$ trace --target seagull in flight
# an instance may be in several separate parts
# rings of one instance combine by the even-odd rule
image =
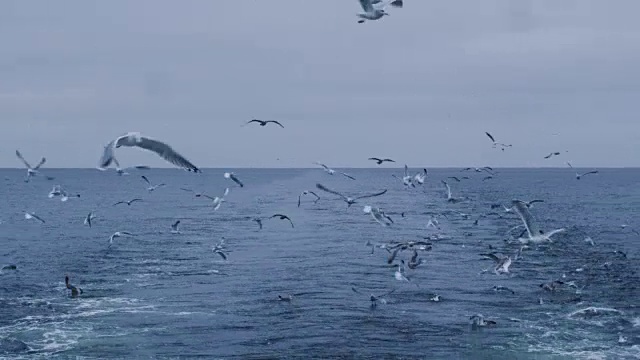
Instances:
[[[225,188],[223,195],[220,197],[212,197],[208,195],[204,194],[196,194],[195,197],[204,197],[209,199],[213,201],[214,209],[214,211],[219,209],[219,208],[224,201],[229,192],[229,188]]]
[[[576,173],[576,179],[579,180],[584,176],[591,174],[597,174],[600,172],[597,170],[594,170],[581,174],[577,172]],[[570,162],[567,162],[568,166],[572,169],[574,169]]]
[[[167,161],[188,171],[197,173],[202,171],[201,170],[167,144],[163,142],[144,136],[137,132],[130,132],[108,143],[105,147],[98,166],[98,170],[105,170],[113,161],[115,157],[115,150],[123,146],[128,147],[136,147],[151,151],[155,153]]]
[[[554,156],[558,156],[562,153],[558,152],[552,152],[550,153],[544,157],[544,159],[548,159]]]
[[[532,208],[534,203],[540,203],[544,202],[544,200],[538,199],[533,199],[535,200],[527,201],[529,202],[525,201],[518,200],[520,201],[528,208]]]
[[[34,213],[25,212],[24,217],[25,215],[25,219],[29,220],[30,219],[34,219],[38,221],[39,221],[44,224],[45,222],[45,220],[44,220],[38,216]]]
[[[457,182],[461,182],[462,179],[467,179],[468,181],[469,177],[464,176],[464,177],[459,178],[455,176],[451,176],[447,178],[452,179],[456,181]]]
[[[417,184],[422,185],[423,185],[426,179],[427,175],[427,169],[423,169],[423,171],[416,174],[413,178],[413,179]]]
[[[70,284],[69,276],[65,276],[65,285],[67,289],[71,290],[71,296],[74,297],[74,298],[83,293],[83,290]]]
[[[96,218],[96,216],[93,211],[86,216],[84,220],[84,224],[89,226],[91,229],[92,225],[92,220]]]
[[[447,201],[453,203],[455,203],[463,199],[460,198],[456,198],[452,196],[452,194],[451,189],[449,185],[446,181],[442,180],[441,182],[445,185],[447,193]]]
[[[288,220],[290,223],[292,228],[294,228],[294,225],[292,221],[287,215],[279,214],[275,214],[271,216],[270,219],[273,218],[277,218],[281,220]]]
[[[65,202],[69,199],[69,195],[66,191],[62,189],[60,185],[55,185],[52,189],[48,195],[49,198],[54,198],[52,197],[60,196],[60,201]],[[74,197],[78,197],[79,199],[80,195],[79,194],[75,194]]]
[[[15,155],[23,162],[27,169],[27,175],[24,181],[29,183],[30,178],[33,176],[37,175],[38,171],[42,165],[46,162],[46,158],[44,157],[42,158],[38,164],[34,167],[33,167],[26,161],[22,155],[19,150],[16,150]]]
[[[484,171],[491,175],[494,175],[493,170],[494,169],[488,166],[487,166],[485,167],[480,168],[476,167],[469,167],[462,169],[462,171],[466,171],[473,170],[476,172],[480,172]]]
[[[377,222],[383,226],[387,227],[394,223],[393,222],[389,216],[385,215],[383,211],[382,211],[378,208],[374,208],[370,206],[366,205],[368,206],[364,206],[363,211],[367,214],[371,214],[372,218]]]
[[[374,295],[372,292],[370,295],[370,303],[371,301],[370,307],[372,310],[376,308],[378,302],[381,304],[386,304],[387,302],[385,298],[386,297],[391,294],[395,292],[395,289],[392,289],[392,290],[380,295]],[[365,295],[359,291],[354,287],[352,287],[352,291],[355,293]]]
[[[225,172],[224,174],[224,178],[230,179],[240,186],[240,187],[244,187],[244,185],[233,172]]]
[[[262,219],[260,218],[253,218],[252,221],[256,222],[258,224],[259,228],[259,230],[262,230],[263,226]]]
[[[214,253],[219,255],[223,260],[227,260],[227,254],[224,252],[225,248],[225,240],[226,239],[222,238],[219,243],[215,245],[212,249],[212,250]]]
[[[493,148],[500,147],[502,151],[504,151],[506,147],[512,147],[512,144],[508,144],[500,143],[496,142],[495,138],[489,132],[485,132],[488,138],[489,137],[493,144]]]
[[[301,203],[301,198],[302,196],[311,194],[311,195],[315,196],[314,204],[318,202],[320,199],[320,198],[315,192],[307,190],[304,190],[298,197],[298,201],[297,206],[300,207]]]
[[[402,180],[404,186],[407,187],[412,186],[410,187],[415,187],[415,185],[413,182],[413,178],[408,172],[408,167],[405,163],[404,170],[404,175],[401,180]],[[395,174],[391,174],[394,178],[398,178]]]
[[[128,236],[126,237],[131,237],[135,236],[135,235],[129,232],[123,231],[122,232],[118,231],[111,235],[109,239],[109,246],[107,247],[111,247],[112,244],[114,239],[119,237],[123,237]]]
[[[322,167],[323,167],[324,171],[331,175],[334,175],[336,171],[330,168],[324,164],[318,162],[314,162],[314,164],[318,165]],[[350,179],[355,180],[356,180],[354,177],[346,173],[342,172],[340,172],[340,174]]]
[[[347,207],[349,207],[354,204],[355,204],[357,200],[367,198],[379,196],[385,194],[387,191],[387,189],[377,193],[364,195],[355,197],[348,197],[336,191],[330,189],[319,183],[317,183],[316,186],[319,189],[326,192],[336,195],[340,197],[347,203]]]
[[[513,200],[512,202],[513,208],[519,215],[526,229],[527,235],[528,233],[528,238],[520,238],[521,243],[534,242],[553,241],[549,238],[553,235],[557,233],[563,232],[566,230],[564,228],[558,229],[553,230],[546,233],[539,229],[525,202],[518,200]]]
[[[175,223],[171,224],[171,233],[174,234],[178,234],[180,233],[179,228],[179,226],[181,222],[180,220],[177,220]]]
[[[156,185],[152,185],[152,184],[149,180],[145,175],[142,175],[141,178],[150,186],[146,189],[150,192],[152,192],[161,187],[166,186],[166,184],[165,183],[161,183]]]
[[[492,253],[489,253],[485,254],[480,254],[495,261],[496,265],[494,268],[494,272],[495,274],[506,273],[504,274],[509,273],[509,268],[512,263],[512,258],[509,256],[497,256],[496,254]]]
[[[261,126],[263,127],[267,125],[269,123],[273,123],[278,125],[282,128],[284,128],[284,127],[280,122],[273,120],[265,120],[253,119],[249,121],[244,125],[247,125],[251,123],[257,123]]]
[[[398,7],[402,7],[402,0],[389,1],[377,0],[359,0],[361,6],[364,12],[365,13],[359,13],[356,15],[360,18],[357,23],[363,23],[367,20],[377,20],[388,14],[383,8],[390,4],[393,6]],[[373,5],[375,1],[376,6]]]
[[[372,160],[376,162],[378,166],[385,162],[395,162],[395,161],[389,158],[384,158],[370,157],[372,158],[368,158],[368,160]]]
[[[120,204],[128,204],[126,205],[131,206],[131,204],[137,201],[143,201],[143,200],[139,198],[135,198],[129,201],[120,201],[114,204],[113,206],[119,205]]]

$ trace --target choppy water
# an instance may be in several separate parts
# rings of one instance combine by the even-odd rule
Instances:
[[[462,173],[458,170],[432,170],[424,187],[405,189],[391,174],[400,170],[349,170],[357,181],[311,169],[289,170],[236,170],[246,188],[233,187],[219,211],[213,211],[209,201],[196,198],[178,188],[188,187],[216,196],[232,183],[222,177],[223,170],[209,169],[199,176],[178,170],[154,169],[122,177],[93,170],[48,170],[54,181],[37,178],[25,184],[23,170],[0,170],[0,265],[16,264],[17,270],[0,270],[0,357],[13,358],[155,358],[200,357],[223,358],[390,358],[545,359],[549,358],[628,359],[640,357],[640,237],[620,224],[640,229],[640,170],[611,170],[577,181],[570,170],[500,170],[494,179],[482,182],[482,174],[470,173],[470,181],[450,182],[455,196],[467,196],[471,200],[455,204],[445,203],[441,179]],[[509,203],[513,198],[546,200],[530,210],[546,229],[565,227],[569,232],[555,236],[556,242],[524,250],[524,257],[512,263],[510,276],[481,271],[492,264],[479,255],[493,247],[510,255],[518,246],[505,244],[505,232],[520,221],[499,209],[504,218],[488,217],[473,225],[477,214],[490,212],[490,203]],[[417,239],[437,233],[443,236],[424,257],[427,263],[408,273],[411,283],[395,281],[394,268],[387,265],[387,251],[378,248],[373,255],[364,244]],[[345,203],[325,193],[316,205],[308,199],[297,208],[297,196],[302,190],[313,189],[316,181],[350,195],[389,188],[388,194],[346,209]],[[392,216],[396,224],[384,229],[361,210],[364,204],[379,206]],[[46,196],[54,183],[82,196],[64,203]],[[280,212],[290,215],[296,228],[284,221],[266,220],[262,232],[250,218]],[[579,290],[569,288],[549,294],[538,285],[561,277],[565,282],[574,281]],[[430,215],[454,209],[472,215],[468,220],[459,215],[439,216],[441,231],[425,228]],[[397,290],[373,311],[367,296],[353,293],[352,286],[367,294]],[[495,327],[473,330],[468,317],[478,312],[498,322]],[[63,282],[66,273],[85,292],[80,298],[71,298]],[[227,262],[213,253],[210,248],[224,236],[229,252]],[[145,174],[154,182],[166,182],[167,186],[149,194],[138,175]],[[138,236],[118,239],[107,249],[109,236],[116,231],[131,231]],[[586,316],[571,313],[589,307],[616,309]],[[34,211],[46,220],[45,224],[24,220],[23,211]],[[113,202],[142,196],[144,203],[114,207]],[[83,226],[83,219],[92,209],[98,216],[92,228]],[[182,220],[181,234],[171,234],[169,226],[176,219]],[[516,294],[495,293],[493,285],[509,286]],[[278,295],[294,294],[292,303],[277,301]],[[435,294],[441,295],[442,302],[428,301]],[[583,241],[591,236],[596,246]]]

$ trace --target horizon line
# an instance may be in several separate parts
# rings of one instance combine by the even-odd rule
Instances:
[[[322,168],[316,167],[264,167],[242,166],[218,166],[214,167],[201,167],[198,169],[203,170],[210,169],[212,170],[233,168],[238,169],[280,169],[284,170],[289,169],[298,169],[302,170],[306,169],[311,170],[322,170]],[[492,169],[572,169],[565,166],[542,166],[538,167],[534,166],[503,166],[501,167],[493,166]],[[579,169],[589,168],[610,169],[640,169],[640,166],[581,166],[579,167],[573,167]],[[476,168],[473,166],[412,166],[410,169],[424,168],[429,169],[445,169]],[[397,167],[391,167],[387,166],[383,167],[366,167],[356,166],[354,167],[332,167],[335,169],[366,169],[370,170],[377,169],[403,169],[405,166]],[[93,170],[102,171],[94,167],[47,167],[46,170]],[[161,167],[151,167],[145,170],[155,169],[170,170],[168,169],[184,170],[178,167]],[[24,167],[4,167],[0,166],[0,170],[24,170]],[[110,168],[103,171],[116,170],[111,168]]]

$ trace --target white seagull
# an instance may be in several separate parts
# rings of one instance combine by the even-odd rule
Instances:
[[[416,174],[413,178],[417,184],[421,185],[424,184],[425,181],[427,176],[427,169],[423,169],[423,172],[420,172]]]
[[[225,172],[224,174],[224,178],[229,179],[230,179],[240,186],[240,187],[244,187],[243,181],[242,183],[233,172]]]
[[[147,188],[148,192],[152,192],[161,187],[166,186],[166,184],[164,183],[153,185],[152,184],[146,176],[142,175],[141,178],[150,186]]]
[[[324,171],[331,175],[333,175],[337,172],[326,165],[318,162],[314,162],[314,164],[318,165],[323,167]],[[355,180],[356,180],[354,177],[346,173],[342,172],[340,172],[340,174],[350,179]]]
[[[385,213],[378,208],[374,208],[370,206],[366,205],[368,206],[364,206],[363,211],[367,214],[371,214],[372,218],[377,222],[383,226],[386,227],[390,226],[393,222],[390,217],[384,214]]]
[[[329,189],[323,185],[317,182],[316,187],[319,189],[332,194],[339,196],[347,203],[347,208],[356,203],[356,199],[357,200],[366,198],[379,196],[384,194],[388,191],[386,189],[382,191],[377,193],[364,195],[356,197],[348,197],[336,191]]]
[[[509,256],[497,256],[497,255],[493,253],[489,253],[487,254],[481,254],[481,255],[491,259],[494,260],[496,264],[494,268],[494,273],[496,274],[505,273],[505,274],[509,273],[509,268],[512,263],[512,258]]]
[[[401,179],[405,187],[409,187],[410,186],[415,187],[415,185],[413,182],[413,178],[408,172],[408,167],[405,163],[404,170],[404,175]],[[398,178],[395,174],[392,174],[393,177]]]
[[[594,170],[586,172],[582,174],[576,172],[576,179],[579,180],[584,176],[591,174],[597,174],[600,172],[597,170]],[[567,162],[568,166],[573,169],[573,167],[570,162]]]
[[[34,167],[33,167],[26,161],[22,155],[19,150],[16,150],[15,154],[24,164],[27,168],[27,176],[24,181],[29,183],[30,178],[33,176],[37,175],[39,168],[46,162],[46,158],[44,157],[42,158],[38,164]]]
[[[171,224],[171,233],[175,234],[179,234],[180,233],[179,229],[179,225],[181,221],[179,220],[178,219],[175,223]]]
[[[449,185],[446,181],[442,180],[442,183],[445,185],[447,193],[447,201],[453,203],[457,202],[461,200],[460,198],[456,198],[452,196],[452,194],[451,189]]]
[[[134,234],[124,231],[121,232],[119,231],[110,236],[109,241],[109,246],[110,248],[113,243],[113,241],[115,238],[127,236],[130,237],[136,236]]]
[[[137,147],[154,152],[167,161],[188,171],[201,172],[199,168],[194,165],[167,144],[157,140],[143,136],[137,132],[130,132],[113,140],[106,145],[97,169],[104,170],[113,162],[115,154],[115,149],[119,148],[123,146],[128,147]]]
[[[526,205],[526,203],[520,200],[512,200],[513,208],[519,215],[526,229],[529,238],[520,238],[519,240],[523,243],[532,242],[537,243],[535,242],[552,241],[550,237],[555,234],[560,232],[564,232],[566,230],[564,228],[552,230],[546,233],[539,229],[528,208]]]
[[[367,20],[377,20],[388,14],[388,13],[384,11],[384,7],[391,4],[393,6],[398,7],[402,7],[403,3],[402,0],[389,1],[377,0],[359,0],[361,6],[365,13],[359,13],[356,15],[360,18],[357,23],[363,23]]]
[[[49,198],[54,198],[52,197],[60,196],[60,201],[65,202],[69,199],[69,195],[66,191],[62,189],[60,185],[55,185],[52,189],[48,195]],[[75,194],[74,197],[78,197],[79,199],[80,195],[79,194]]]
[[[495,139],[489,132],[485,132],[485,134],[489,137],[493,144],[493,148],[500,147],[502,151],[504,151],[506,147],[510,147],[512,146],[511,144],[497,143]]]
[[[214,211],[219,209],[223,201],[224,202],[225,201],[225,197],[227,196],[229,192],[229,188],[225,188],[223,195],[220,197],[212,197],[208,195],[204,194],[197,194],[194,196],[199,197],[205,197],[213,201],[214,209]]]
[[[45,223],[45,220],[44,220],[38,216],[34,213],[25,212],[24,216],[26,220],[33,219],[40,221],[41,223]]]
[[[88,227],[92,227],[92,220],[96,218],[96,214],[95,216],[94,212],[91,212],[85,217],[84,222],[84,224],[90,226]]]

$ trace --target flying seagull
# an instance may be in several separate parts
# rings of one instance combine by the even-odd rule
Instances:
[[[597,170],[593,170],[585,173],[581,174],[577,172],[576,173],[576,179],[579,180],[584,176],[591,174],[597,174],[600,172]],[[574,169],[570,162],[567,162],[568,166],[573,169]]]
[[[131,206],[131,204],[137,201],[143,201],[143,200],[139,198],[135,198],[129,201],[120,201],[114,204],[113,206],[119,205],[120,204],[128,204],[126,205]]]
[[[330,168],[326,165],[318,162],[314,162],[314,164],[321,166],[322,166],[325,171],[326,172],[331,175],[334,175],[336,171]],[[340,172],[340,174],[350,179],[355,180],[356,180],[354,177],[346,173],[342,172]]]
[[[146,189],[150,192],[152,192],[156,190],[157,188],[162,187],[167,185],[164,183],[153,185],[145,175],[142,175],[141,178],[150,186]]]
[[[526,229],[528,235],[528,239],[520,238],[519,240],[524,243],[531,242],[540,242],[547,241],[551,242],[550,237],[555,234],[560,232],[564,232],[566,230],[564,228],[558,229],[553,230],[546,233],[539,229],[528,208],[524,202],[520,200],[513,200],[512,203],[513,207],[520,217]]]
[[[390,4],[396,7],[401,7],[403,3],[402,0],[387,1],[379,0],[359,0],[361,6],[365,13],[359,13],[356,15],[360,18],[357,22],[361,24],[368,20],[377,20],[388,14],[383,8]],[[376,6],[373,5],[375,1]]]
[[[30,178],[38,173],[39,168],[46,162],[46,158],[44,156],[40,161],[35,167],[33,167],[26,161],[22,155],[19,150],[16,150],[15,155],[23,162],[27,169],[27,175],[24,181],[29,183]]]
[[[364,195],[356,197],[348,197],[340,193],[330,189],[319,183],[317,183],[316,186],[319,189],[326,192],[336,195],[340,197],[347,203],[347,207],[349,207],[354,204],[355,204],[357,200],[367,198],[379,196],[385,194],[387,191],[387,189],[377,193]]]
[[[386,215],[378,208],[374,208],[370,206],[366,205],[368,206],[364,206],[363,211],[367,214],[371,214],[372,218],[381,225],[386,227],[391,225],[393,222],[390,217]]]
[[[65,190],[64,191],[60,185],[55,185],[52,189],[48,195],[49,198],[54,198],[52,197],[60,196],[60,201],[65,202],[69,199],[69,195]],[[78,197],[79,199],[80,195],[79,194],[75,194],[74,197]]]
[[[208,195],[204,194],[197,194],[194,196],[199,197],[205,197],[213,201],[214,209],[214,211],[219,209],[219,208],[224,201],[229,192],[229,188],[225,188],[223,195],[220,197],[212,197]]]
[[[262,230],[263,226],[262,219],[260,218],[253,218],[252,221],[256,222],[258,224],[259,228],[259,230]]]
[[[424,167],[422,172],[415,173],[417,174],[413,177],[413,179],[416,183],[420,185],[424,184],[425,181],[427,176],[427,169],[424,169]]]
[[[233,172],[225,172],[224,174],[224,178],[230,179],[240,186],[240,187],[244,187],[244,185]]]
[[[500,147],[502,151],[504,151],[506,147],[510,147],[512,146],[511,144],[507,144],[501,143],[496,142],[495,138],[489,132],[485,132],[485,134],[489,137],[493,144],[493,148]]]
[[[111,235],[109,239],[109,246],[107,247],[111,247],[112,244],[114,239],[120,237],[128,236],[130,237],[135,236],[135,235],[129,232],[123,231],[122,232],[118,231]]]
[[[494,273],[498,274],[503,273],[509,273],[509,268],[512,263],[512,258],[509,256],[497,256],[496,254],[492,253],[489,253],[485,254],[480,254],[495,261],[496,264],[494,268]]]
[[[552,152],[550,153],[544,157],[544,159],[548,159],[554,156],[557,156],[561,154],[560,152]]]
[[[455,176],[449,176],[451,177],[447,177],[454,180],[457,182],[461,182],[462,179],[467,179],[467,180],[470,178],[465,176],[460,178],[459,178]]]
[[[96,218],[94,212],[90,212],[85,218],[84,220],[84,224],[89,226],[91,229],[92,225],[92,220]]]
[[[253,119],[249,121],[244,125],[246,125],[252,123],[257,123],[261,126],[263,127],[267,125],[269,123],[273,123],[278,125],[282,128],[284,128],[284,127],[280,122],[273,120],[265,120]]]
[[[380,165],[384,162],[395,162],[394,160],[387,158],[383,158],[383,159],[375,157],[372,157],[367,160],[372,160],[376,162],[378,166],[379,165]]]
[[[294,228],[294,225],[292,221],[287,215],[279,214],[275,214],[271,216],[270,219],[273,218],[279,218],[281,220],[288,220],[290,223],[292,228]]]
[[[179,220],[178,219],[175,223],[171,224],[171,233],[175,234],[179,234],[180,233],[179,228],[179,224],[182,222]]]
[[[298,202],[297,204],[299,208],[301,204],[301,198],[303,195],[307,195],[310,194],[316,197],[315,198],[314,203],[318,203],[316,202],[320,200],[320,198],[315,192],[307,190],[304,190],[298,197]]]
[[[102,156],[99,162],[98,169],[105,170],[113,161],[115,154],[115,149],[119,148],[123,146],[128,147],[137,147],[154,152],[167,161],[188,171],[192,171],[196,173],[201,172],[199,168],[194,165],[188,160],[178,153],[172,147],[165,143],[151,138],[145,137],[137,132],[130,132],[113,140],[106,145]]]
[[[442,180],[441,182],[445,185],[447,193],[447,201],[453,203],[457,202],[461,200],[460,198],[456,198],[452,196],[452,194],[451,189],[449,185],[446,181]]]
[[[405,163],[404,170],[404,174],[402,178],[401,179],[402,181],[404,186],[407,187],[412,186],[410,187],[415,187],[415,185],[413,182],[413,178],[408,172],[408,167]],[[398,178],[395,174],[391,174],[394,178]]]
[[[371,303],[370,307],[372,310],[376,308],[379,301],[382,305],[387,303],[385,297],[395,292],[395,289],[392,289],[392,290],[380,295],[375,295],[371,293],[369,298]],[[352,292],[359,294],[363,294],[355,288],[356,287],[352,287]]]
[[[78,295],[83,293],[82,289],[74,286],[70,284],[69,276],[65,276],[65,285],[67,289],[71,290],[71,296],[73,297],[77,297]]]
[[[219,243],[212,247],[212,251],[216,254],[218,254],[223,260],[227,260],[227,254],[224,252],[225,248],[225,240],[226,239],[222,238]]]
[[[25,219],[29,220],[30,219],[34,219],[39,221],[44,224],[45,222],[45,220],[44,220],[38,216],[34,213],[25,212],[24,217],[25,215]]]

